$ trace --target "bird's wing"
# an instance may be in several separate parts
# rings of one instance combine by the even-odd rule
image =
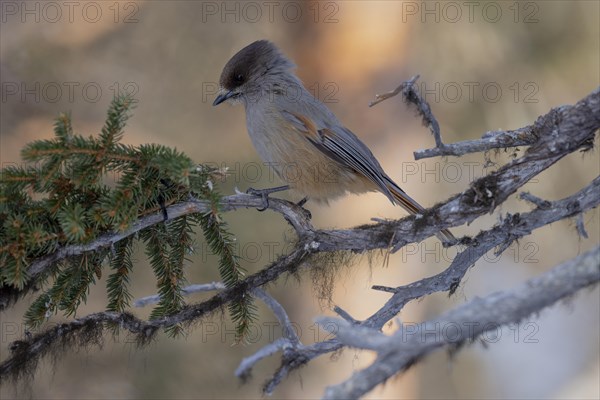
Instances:
[[[299,113],[287,111],[281,111],[284,118],[294,125],[296,129],[305,135],[306,139],[327,156],[344,166],[353,170],[367,178],[377,185],[378,188],[394,203],[396,202],[387,184],[389,179],[374,156],[365,144],[348,129],[338,125],[330,127],[318,128],[314,121]]]
[[[315,122],[299,113],[283,111],[283,116],[319,150],[345,167],[351,169],[367,178],[377,185],[381,192],[387,196],[393,204],[398,204],[413,215],[421,212],[425,209],[401,189],[384,171],[367,146],[363,143],[349,130],[339,125],[328,127],[319,128]],[[456,240],[452,233],[445,229],[436,235],[444,242],[448,241],[452,242]]]

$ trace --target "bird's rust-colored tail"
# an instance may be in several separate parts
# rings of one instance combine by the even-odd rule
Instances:
[[[424,208],[401,189],[399,186],[389,179],[386,183],[388,184],[387,187],[396,203],[402,207],[412,215],[418,214],[423,212]],[[449,230],[445,229],[435,235],[443,242],[448,242],[453,243],[456,239],[455,237]]]

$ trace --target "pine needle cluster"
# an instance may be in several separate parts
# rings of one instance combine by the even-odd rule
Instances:
[[[225,286],[232,287],[240,282],[243,272],[232,245],[233,239],[219,213],[220,194],[214,189],[210,179],[215,170],[204,166],[198,167],[185,154],[164,146],[153,144],[134,146],[122,144],[125,125],[136,102],[131,96],[117,96],[111,103],[105,123],[99,135],[86,137],[73,133],[70,114],[61,114],[56,120],[53,139],[33,141],[22,149],[23,166],[13,165],[3,168],[0,178],[0,286],[9,286],[21,290],[32,281],[44,284],[43,293],[36,298],[25,314],[25,322],[34,329],[59,311],[67,315],[75,314],[80,304],[85,301],[91,287],[102,275],[104,268],[110,271],[107,281],[108,311],[125,311],[132,297],[129,291],[131,273],[134,266],[132,255],[136,244],[143,244],[150,264],[155,274],[161,300],[152,312],[151,318],[161,318],[180,311],[184,306],[182,288],[185,283],[184,268],[194,250],[194,229],[199,223],[209,245],[220,257],[219,267]],[[30,266],[39,258],[50,255],[63,247],[89,244],[101,236],[125,232],[141,217],[154,213],[166,214],[167,206],[187,200],[192,196],[210,201],[211,210],[204,214],[188,214],[141,230],[107,246],[101,247],[57,261],[39,276],[31,276]],[[237,322],[239,338],[246,334],[256,314],[252,300],[246,297],[231,306],[232,318]],[[171,326],[168,331],[174,334],[180,332],[181,326]]]

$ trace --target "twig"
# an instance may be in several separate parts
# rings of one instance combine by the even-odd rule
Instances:
[[[419,80],[420,75],[415,75],[408,80],[401,83],[398,87],[393,90],[383,94],[376,94],[375,99],[369,103],[369,107],[372,107],[384,101],[397,95],[403,90],[408,87],[412,87],[418,78]]]
[[[551,202],[541,199],[533,194],[526,192],[522,192],[519,197],[523,200],[529,201],[538,207],[542,208],[546,208],[550,207]]]
[[[271,309],[278,320],[283,327],[284,337],[290,341],[294,345],[300,344],[300,340],[284,308],[273,297],[268,294],[263,290],[259,288],[255,288],[251,291],[256,297],[260,299]]]
[[[255,288],[252,292],[255,296],[263,301],[273,312],[283,328],[284,337],[278,339],[262,348],[250,356],[243,359],[235,372],[235,375],[245,381],[250,375],[253,366],[261,360],[274,354],[281,350],[284,353],[291,349],[301,349],[304,347],[296,333],[287,314],[284,309],[273,297],[269,295],[263,290],[259,288]]]
[[[361,321],[355,320],[349,313],[338,306],[335,306],[333,310],[336,313],[346,321],[351,324],[357,324]]]
[[[516,130],[500,131],[490,131],[485,133],[481,139],[469,140],[444,145],[443,147],[435,147],[430,149],[418,150],[413,153],[415,160],[439,156],[461,156],[470,153],[483,152],[494,149],[524,146],[528,146],[536,142],[538,138],[535,134],[534,126],[528,126]]]
[[[210,291],[222,290],[226,288],[224,284],[220,282],[211,282],[213,283],[201,284],[196,284],[187,286],[182,289],[182,295],[189,295],[194,293]],[[160,302],[160,295],[157,294],[149,296],[143,297],[134,301],[134,307],[144,307],[150,304],[154,304]]]
[[[403,82],[394,90],[381,95],[376,95],[376,100],[372,101],[369,105],[369,108],[385,100],[395,96],[401,92],[406,103],[415,106],[416,110],[421,116],[424,125],[429,128],[434,138],[437,148],[444,149],[446,145],[442,142],[439,124],[433,113],[427,101],[421,97],[414,85],[419,76],[418,74],[407,81]]]
[[[581,214],[577,217],[576,222],[576,226],[578,234],[583,238],[586,239],[588,238],[588,235],[585,229],[584,221],[583,218],[583,214]]]

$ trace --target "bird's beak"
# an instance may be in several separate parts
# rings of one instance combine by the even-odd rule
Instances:
[[[234,90],[228,91],[227,91],[223,89],[222,88],[218,95],[214,101],[212,105],[216,106],[236,95],[236,93],[232,91]]]

